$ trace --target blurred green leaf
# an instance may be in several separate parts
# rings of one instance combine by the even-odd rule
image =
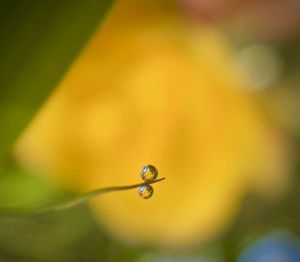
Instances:
[[[114,0],[47,0],[39,1],[5,0],[0,2],[0,85],[0,162],[17,137],[58,83],[61,78],[96,28]]]
[[[11,207],[22,207],[33,208],[44,205],[50,202],[54,199],[61,199],[67,194],[47,181],[43,180],[36,176],[33,176],[26,171],[14,168],[6,169],[4,173],[0,173],[0,208]]]

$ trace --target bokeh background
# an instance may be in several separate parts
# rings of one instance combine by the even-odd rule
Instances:
[[[300,77],[300,2],[291,0],[154,0],[23,1],[1,1],[0,90],[0,261],[184,261],[293,262],[300,261],[300,179],[299,175],[300,127]],[[12,210],[34,210],[102,187],[141,183],[140,168],[146,164],[153,164],[166,180],[154,185],[154,195],[148,200],[141,199],[135,190],[117,192],[100,196],[84,204],[55,212],[36,215],[14,214]]]

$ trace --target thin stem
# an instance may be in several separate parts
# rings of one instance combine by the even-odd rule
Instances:
[[[83,203],[89,201],[89,200],[98,196],[104,194],[112,192],[128,190],[136,188],[140,186],[152,184],[159,182],[165,179],[164,177],[162,178],[156,179],[152,181],[137,184],[121,186],[116,186],[97,189],[93,191],[88,192],[72,199],[68,200],[62,202],[57,204],[53,204],[45,207],[34,209],[28,210],[18,210],[14,209],[14,210],[6,208],[4,209],[0,209],[0,215],[38,215],[46,213],[55,211],[59,211],[71,208],[75,206]]]

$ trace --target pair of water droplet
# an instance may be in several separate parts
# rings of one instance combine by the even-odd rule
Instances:
[[[138,187],[138,192],[141,197],[145,199],[149,199],[153,194],[154,190],[152,186],[150,184],[146,184],[156,179],[158,175],[158,172],[155,166],[151,165],[145,165],[141,170],[140,174],[142,178],[142,179],[147,183]]]

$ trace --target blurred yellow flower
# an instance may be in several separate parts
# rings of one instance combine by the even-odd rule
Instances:
[[[225,37],[217,29],[210,26],[194,26],[182,20],[176,13],[161,11],[152,4],[145,1],[128,4],[121,1],[115,7],[104,26],[98,31],[72,67],[56,91],[20,139],[15,150],[16,156],[24,165],[47,173],[61,182],[72,185],[82,192],[100,187],[140,182],[139,170],[145,164],[153,164],[167,180],[155,185],[155,192],[151,200],[144,201],[134,192],[116,193],[104,196],[92,202],[93,209],[107,231],[126,241],[170,247],[183,247],[197,244],[215,237],[228,228],[246,193],[254,191],[269,195],[278,194],[286,184],[286,159],[283,141],[260,112],[241,75],[234,62],[231,48]]]

